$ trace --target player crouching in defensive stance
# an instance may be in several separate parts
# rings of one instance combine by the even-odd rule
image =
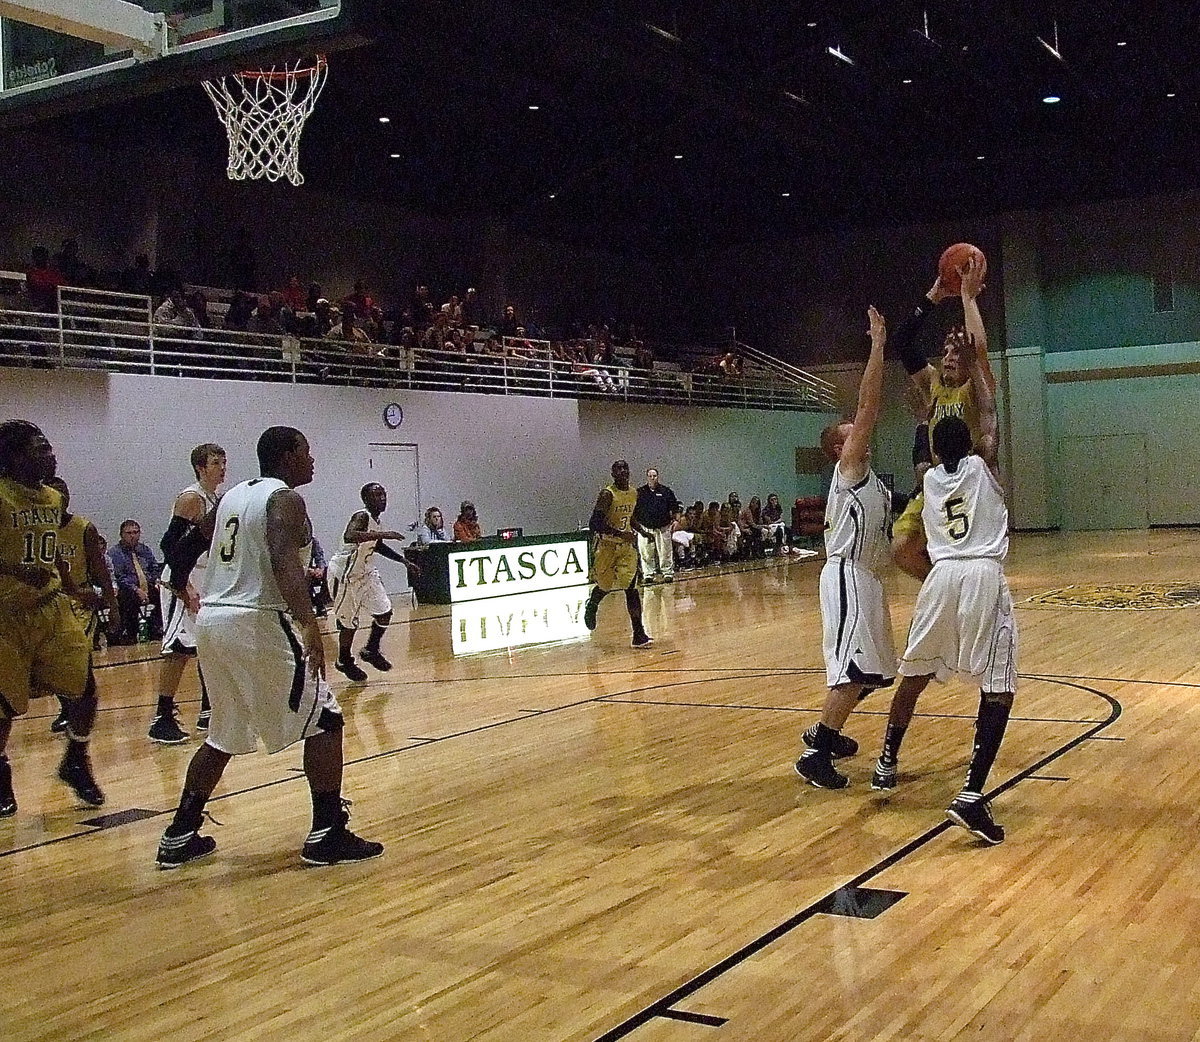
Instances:
[[[339,640],[339,653],[334,667],[354,683],[362,683],[368,676],[353,660],[352,643],[362,615],[369,614],[373,619],[368,639],[358,657],[380,671],[389,671],[393,665],[382,655],[381,642],[392,617],[392,605],[379,573],[371,561],[375,553],[402,564],[415,574],[419,569],[404,556],[381,543],[386,539],[402,541],[406,538],[402,533],[380,528],[380,517],[387,505],[387,492],[379,483],[367,483],[359,492],[366,509],[357,511],[350,517],[343,535],[343,545],[330,561],[331,594]]]
[[[871,350],[860,384],[858,403],[853,423],[834,424],[821,433],[821,446],[835,465],[825,512],[826,561],[820,577],[820,598],[823,626],[823,648],[829,688],[820,722],[803,733],[803,740],[810,748],[795,764],[796,772],[818,788],[845,788],[849,780],[832,765],[835,757],[853,756],[858,750],[857,742],[839,733],[857,702],[872,689],[889,686],[895,678],[896,662],[889,610],[878,570],[888,560],[891,519],[891,493],[870,467],[870,440],[880,411],[886,331],[883,318],[872,306],[868,311]]]
[[[639,557],[637,545],[638,533],[646,534],[631,520],[637,499],[636,490],[630,487],[630,468],[626,460],[616,460],[611,467],[613,483],[600,490],[589,524],[594,541],[591,580],[595,584],[585,605],[584,620],[587,629],[594,630],[597,624],[597,613],[600,602],[608,593],[623,589],[632,628],[632,648],[648,648],[654,643],[643,626],[642,603],[637,584]]]
[[[953,671],[979,678],[981,693],[973,750],[964,787],[946,811],[950,820],[991,845],[1004,841],[1004,829],[994,821],[983,796],[988,776],[1002,741],[1014,698],[1016,683],[1017,632],[1009,591],[1002,567],[1008,548],[1008,514],[997,475],[995,399],[972,337],[968,337],[961,354],[969,368],[979,410],[980,436],[973,455],[970,428],[960,417],[946,417],[933,426],[933,451],[940,462],[925,474],[922,516],[932,568],[919,593],[900,672],[903,678],[893,698],[883,749],[872,780],[874,789],[891,789],[896,784],[899,749],[919,696],[934,677],[943,682]]]
[[[365,840],[346,829],[348,817],[341,796],[343,768],[343,715],[324,678],[324,648],[310,598],[305,566],[310,558],[312,533],[304,499],[293,490],[312,481],[314,465],[305,437],[292,427],[271,427],[262,434],[256,447],[262,476],[237,485],[224,496],[216,510],[171,545],[170,567],[182,587],[197,559],[211,546],[204,592],[196,622],[197,650],[208,680],[212,709],[209,732],[190,762],[178,809],[158,844],[157,864],[169,870],[211,854],[217,845],[211,837],[199,835],[205,805],[232,756],[253,753],[260,737],[271,754],[303,740],[303,764],[312,798],[312,827],[300,855],[305,862],[324,866],[381,856],[383,845]]]
[[[91,669],[91,641],[74,611],[62,578],[65,570],[57,546],[64,503],[60,492],[45,483],[55,476],[57,462],[51,445],[38,427],[22,419],[0,423],[0,819],[17,813],[10,763],[5,754],[13,718],[25,714],[32,692],[57,694],[65,698],[67,748],[57,773],[83,804],[101,806],[106,801],[94,778],[88,754],[88,743],[97,708],[96,684]]]

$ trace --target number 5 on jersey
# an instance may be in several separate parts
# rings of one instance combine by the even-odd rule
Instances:
[[[966,537],[969,531],[969,518],[963,507],[966,500],[962,497],[953,497],[945,501],[944,506],[947,531],[950,538],[955,541],[960,541]]]
[[[218,550],[218,555],[221,561],[228,564],[232,562],[236,549],[236,543],[240,522],[238,515],[231,515],[227,520],[224,526],[225,532]]]

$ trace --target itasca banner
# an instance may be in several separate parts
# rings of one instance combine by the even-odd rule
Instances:
[[[557,543],[459,551],[448,554],[451,602],[459,602],[576,586],[588,582],[588,545],[586,539],[578,538]]]

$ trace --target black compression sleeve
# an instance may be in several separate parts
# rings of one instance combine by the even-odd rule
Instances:
[[[189,519],[176,514],[172,516],[170,523],[160,542],[160,548],[164,554],[168,554],[169,549],[188,529],[194,523]]]
[[[916,341],[928,315],[933,309],[933,305],[925,296],[901,321],[891,337],[891,342],[907,372],[912,376],[926,367],[928,363],[924,352],[917,346]]]
[[[165,538],[163,547],[166,563],[170,568],[172,588],[182,591],[186,586],[192,571],[200,557],[210,549],[211,537],[205,533],[201,525],[189,523],[186,532],[167,545]]]

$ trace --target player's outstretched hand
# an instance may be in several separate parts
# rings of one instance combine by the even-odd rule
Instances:
[[[939,274],[927,294],[928,299],[935,305],[955,295],[946,290],[943,285]]]
[[[869,328],[868,332],[873,345],[882,345],[886,340],[886,325],[883,315],[871,304],[867,310],[869,322]]]
[[[977,253],[973,253],[961,270],[961,295],[964,300],[973,300],[978,297],[985,287],[983,281],[985,273],[984,265]]]
[[[313,617],[302,625],[302,638],[304,653],[309,675],[312,679],[325,678],[325,657],[323,639],[319,629],[318,621]]]

